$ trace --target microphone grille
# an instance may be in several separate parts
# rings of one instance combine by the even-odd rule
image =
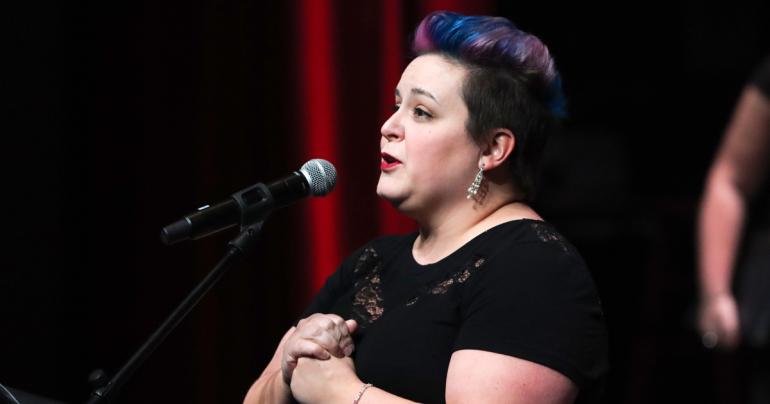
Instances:
[[[313,159],[308,161],[300,168],[300,172],[304,175],[310,187],[311,194],[314,196],[323,196],[330,192],[334,187],[336,183],[336,168],[329,162],[322,159]]]

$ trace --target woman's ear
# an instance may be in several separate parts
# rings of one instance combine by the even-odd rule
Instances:
[[[515,137],[511,130],[503,128],[493,129],[493,135],[486,144],[482,154],[482,162],[485,170],[490,170],[504,163],[513,151],[515,146]]]

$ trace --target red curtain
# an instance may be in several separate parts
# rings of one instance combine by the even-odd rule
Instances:
[[[338,141],[336,78],[334,72],[336,65],[334,54],[336,42],[333,36],[333,27],[335,23],[335,14],[329,1],[303,0],[297,14],[300,31],[298,58],[301,71],[299,88],[302,112],[299,132],[301,135],[300,144],[305,145],[303,161],[315,157],[325,158],[337,167],[340,175],[345,175],[346,171],[340,165]],[[303,268],[314,268],[310,273],[310,290],[317,290],[324,280],[331,272],[342,256],[342,245],[338,242],[341,192],[333,192],[325,197],[313,201],[307,205],[308,228],[309,249],[308,262],[304,263]]]
[[[297,31],[296,57],[299,68],[297,91],[300,113],[298,144],[302,144],[301,159],[324,158],[333,163],[339,172],[336,190],[326,197],[307,202],[303,227],[306,231],[304,243],[309,251],[302,264],[302,275],[307,279],[305,291],[309,297],[316,292],[345,256],[366,241],[378,235],[409,232],[416,229],[414,222],[398,213],[388,204],[375,196],[375,188],[378,175],[379,126],[392,111],[394,88],[408,60],[408,39],[421,18],[431,11],[450,10],[468,14],[493,14],[492,1],[464,0],[430,0],[415,2],[399,0],[384,0],[364,3],[323,0],[300,0],[295,11]],[[377,122],[353,124],[361,115]],[[369,88],[367,82],[375,82]]]

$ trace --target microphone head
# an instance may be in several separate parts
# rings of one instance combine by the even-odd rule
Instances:
[[[323,196],[330,192],[334,187],[336,183],[336,168],[329,162],[322,159],[313,159],[306,162],[299,170],[306,179],[310,187],[310,192],[312,196]]]

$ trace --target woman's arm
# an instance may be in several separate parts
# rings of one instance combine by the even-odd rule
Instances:
[[[451,358],[446,381],[446,402],[451,404],[458,403],[514,403],[553,404],[572,403],[577,396],[578,388],[570,379],[560,373],[545,366],[511,356],[478,350],[461,350],[455,352]],[[356,376],[352,359],[345,357],[326,360],[300,359],[291,383],[291,388],[296,399],[303,403],[324,404],[353,402],[365,384]],[[391,404],[414,403],[374,386],[366,389],[359,399],[358,404],[378,403]]]
[[[720,345],[733,348],[738,342],[738,320],[737,307],[730,287],[736,256],[745,218],[746,202],[766,174],[766,161],[770,147],[770,101],[755,87],[749,85],[742,95],[717,156],[709,172],[701,205],[698,224],[698,249],[701,298],[699,325],[703,333],[713,333]]]
[[[275,403],[289,403],[291,400],[291,392],[289,387],[284,380],[282,376],[281,363],[281,357],[286,343],[289,338],[294,332],[296,328],[292,327],[285,334],[281,340],[271,360],[258,379],[253,384],[249,390],[244,400],[244,404]]]
[[[570,379],[558,372],[545,366],[529,361],[511,356],[479,350],[457,350],[452,356],[449,367],[446,385],[446,400],[447,404],[464,403],[516,403],[551,404],[572,403],[577,396],[579,389]]]
[[[339,358],[334,357],[327,360],[320,360],[305,358],[299,360],[291,382],[291,390],[298,402],[305,404],[322,404],[353,403],[363,388],[365,383],[358,378],[353,362],[349,357]],[[364,390],[358,402],[359,404],[372,403],[414,403],[373,386]]]
[[[244,399],[244,403],[286,403],[290,401],[292,396],[290,385],[292,379],[300,358],[312,358],[323,361],[334,357],[343,358],[350,355],[354,348],[353,341],[351,335],[358,326],[354,320],[345,320],[334,314],[326,314],[316,313],[298,322],[297,327],[293,327],[286,332],[278,346],[271,360],[260,376],[251,387]]]

